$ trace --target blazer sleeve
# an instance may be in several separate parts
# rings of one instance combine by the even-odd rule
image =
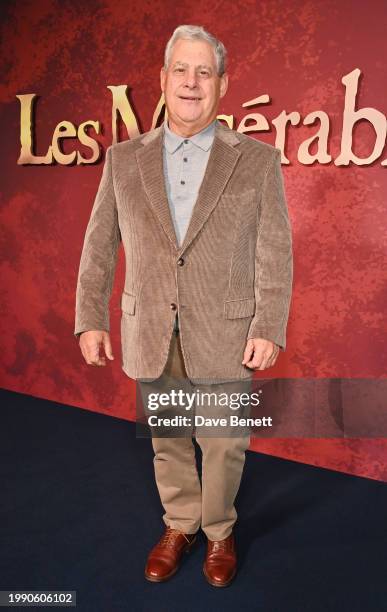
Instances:
[[[118,249],[121,239],[112,174],[112,153],[111,146],[106,149],[106,158],[101,178],[85,233],[79,268],[76,292],[75,317],[75,327],[74,334],[77,338],[82,332],[90,330],[103,330],[110,331],[109,303],[111,295],[116,265]]]
[[[286,329],[288,318],[292,291],[293,269],[292,240],[291,228],[284,189],[284,183],[281,168],[281,153],[279,149],[275,149],[274,153],[269,161],[264,180],[261,203],[259,209],[259,221],[255,254],[255,277],[254,286],[256,305],[255,313],[250,325],[247,338],[264,338],[277,344],[284,351],[286,347]]]

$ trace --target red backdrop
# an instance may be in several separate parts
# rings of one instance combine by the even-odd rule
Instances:
[[[233,115],[235,130],[248,112],[264,113],[272,130],[248,135],[275,145],[274,120],[282,111],[301,113],[300,125],[288,127],[285,151],[291,164],[283,166],[287,197],[294,235],[294,290],[288,330],[288,347],[269,376],[304,378],[324,377],[384,378],[387,373],[386,328],[386,168],[381,166],[385,154],[371,164],[340,166],[333,164],[340,152],[345,88],[341,79],[357,68],[361,71],[356,107],[372,107],[385,114],[387,44],[385,35],[386,5],[382,0],[364,4],[347,1],[246,1],[240,5],[227,1],[209,4],[203,1],[159,2],[99,0],[81,4],[70,1],[37,0],[2,3],[1,42],[1,212],[3,231],[2,256],[2,387],[127,419],[134,417],[135,385],[120,369],[119,298],[123,285],[124,263],[121,251],[111,305],[111,325],[115,361],[102,370],[85,365],[73,334],[76,279],[84,233],[102,170],[103,156],[96,165],[17,165],[20,152],[20,100],[15,96],[34,93],[39,96],[34,113],[35,154],[46,155],[56,125],[65,119],[78,126],[85,120],[101,121],[102,131],[96,138],[104,150],[112,141],[112,96],[108,86],[128,85],[128,96],[142,133],[150,128],[160,94],[159,75],[165,44],[176,25],[200,23],[224,42],[229,52],[229,89],[218,114]],[[387,481],[387,444],[385,438],[345,440],[252,440],[252,449],[296,460]],[[330,120],[328,147],[332,162],[325,164],[304,165],[296,158],[299,145],[319,128],[301,123],[307,114],[317,110],[326,112]],[[367,157],[372,150],[376,134],[365,120],[354,128],[353,150],[360,157]],[[264,94],[271,96],[269,104],[243,109],[242,104]],[[70,138],[63,148],[66,152],[79,149],[87,158],[91,151]],[[120,140],[129,137],[121,127]]]

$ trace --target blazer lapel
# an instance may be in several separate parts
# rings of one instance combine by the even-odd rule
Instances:
[[[186,235],[180,248],[180,254],[182,254],[192,242],[202,228],[208,218],[215,208],[241,154],[241,152],[235,147],[240,141],[231,129],[224,126],[218,121],[216,125],[214,138],[203,179],[199,190],[197,199],[193,209],[192,214]]]
[[[169,206],[165,185],[163,165],[163,125],[147,133],[141,141],[145,146],[136,150],[137,159],[144,187],[151,206],[164,231],[176,250],[176,254],[182,254],[195,238],[216,206],[241,154],[235,147],[240,142],[234,131],[217,121],[215,131],[214,138],[204,175],[193,210],[189,225],[182,246],[178,245]]]
[[[136,156],[144,188],[148,197],[149,203],[164,231],[177,251],[178,245],[169,206],[165,183],[163,165],[163,134],[162,125],[147,133],[141,141],[146,146],[136,149]]]

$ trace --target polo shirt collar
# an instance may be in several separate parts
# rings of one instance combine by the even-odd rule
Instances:
[[[189,137],[189,140],[202,149],[206,151],[209,149],[213,141],[217,119],[216,117],[211,123],[202,130],[195,134]],[[166,118],[163,123],[164,129],[164,144],[169,153],[174,153],[185,139],[185,137],[178,135],[169,128]]]

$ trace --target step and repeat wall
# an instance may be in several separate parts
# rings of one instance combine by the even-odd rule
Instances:
[[[103,0],[84,3],[41,1],[4,2],[1,9],[1,132],[2,314],[2,388],[134,421],[136,386],[121,370],[120,337],[120,301],[124,277],[124,255],[120,250],[111,302],[111,335],[115,360],[102,369],[86,366],[73,333],[76,281],[84,234],[102,171],[106,149],[110,144],[135,137],[162,123],[165,109],[159,78],[166,43],[178,24],[200,24],[224,42],[228,52],[229,88],[220,105],[218,118],[234,129],[281,149],[286,194],[293,232],[294,280],[286,349],[272,369],[256,374],[265,379],[275,407],[280,402],[288,423],[311,413],[314,420],[304,430],[288,427],[251,439],[252,450],[376,479],[387,480],[387,426],[386,422],[387,370],[386,314],[387,296],[387,163],[386,136],[387,44],[385,35],[386,3],[284,1],[209,2],[126,2]]]

